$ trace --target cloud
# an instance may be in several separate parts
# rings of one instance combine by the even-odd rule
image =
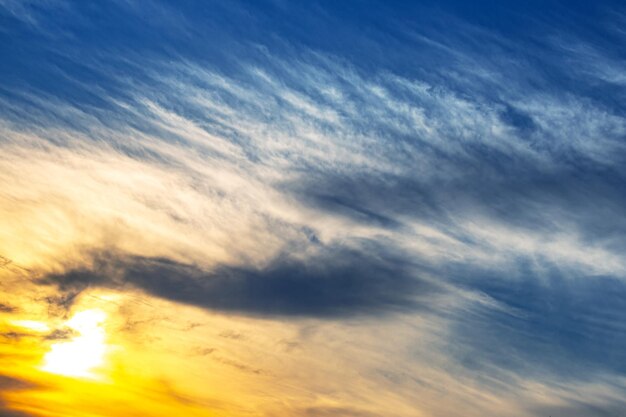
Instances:
[[[27,417],[32,416],[34,415],[25,412],[4,408],[0,408],[0,416],[5,417]],[[0,403],[0,407],[2,407],[2,403]]]
[[[380,415],[369,412],[353,408],[335,407],[321,407],[312,407],[305,409],[302,413],[303,416],[312,417],[339,416],[346,417],[374,417]]]
[[[150,258],[107,253],[97,255],[91,267],[50,274],[42,278],[42,283],[54,284],[73,294],[90,286],[105,286],[117,288],[130,284],[153,295],[214,310],[266,316],[338,317],[428,308],[428,300],[439,291],[437,283],[419,276],[417,267],[396,254],[370,241],[360,249],[341,247],[322,247],[313,255],[302,257],[295,253],[279,256],[264,267],[255,269],[225,265],[209,270],[163,258]]]
[[[615,403],[607,404],[592,404],[580,403],[576,405],[572,405],[550,406],[534,408],[530,412],[542,415],[548,415],[552,417],[583,417],[591,415],[601,417],[615,417],[619,416],[626,405],[624,402],[616,401]]]
[[[6,375],[0,375],[0,416],[5,417],[29,417],[33,414],[13,409],[7,404],[2,397],[3,393],[17,391],[39,389],[40,385],[18,378]]]
[[[7,313],[11,313],[17,311],[17,308],[8,304],[0,303],[0,312]]]
[[[535,266],[527,260],[520,259],[517,264],[502,271],[471,269],[464,265],[452,268],[447,272],[462,286],[469,286],[474,291],[487,297],[491,303],[469,305],[455,320],[451,330],[457,343],[450,347],[450,353],[467,367],[478,371],[493,368],[511,370],[520,375],[538,378],[554,377],[563,382],[574,380],[592,380],[606,373],[624,374],[624,355],[613,347],[626,343],[624,337],[624,327],[619,319],[625,307],[623,300],[626,293],[626,286],[622,280],[609,277],[592,277],[582,274],[574,269],[563,270],[556,266],[543,265]]]
[[[10,390],[14,391],[16,390],[33,389],[39,385],[20,379],[5,375],[0,375],[0,390],[6,391]]]

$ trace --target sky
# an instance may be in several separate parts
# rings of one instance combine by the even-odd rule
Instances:
[[[332,1],[0,0],[0,417],[228,416],[236,417],[620,417],[626,409],[626,18],[626,4],[618,1],[373,1]]]

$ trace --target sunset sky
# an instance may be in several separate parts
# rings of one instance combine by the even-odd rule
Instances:
[[[387,1],[0,0],[0,417],[620,417],[626,415],[626,3],[618,1],[539,0],[519,1],[455,0]]]

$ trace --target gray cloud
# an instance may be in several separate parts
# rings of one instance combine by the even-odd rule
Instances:
[[[28,389],[32,389],[38,387],[38,385],[28,381],[10,376],[6,375],[0,375],[0,390],[5,391],[16,391]]]
[[[623,415],[623,411],[626,406],[626,402],[614,402],[607,404],[587,404],[578,402],[578,404],[572,404],[557,406],[546,406],[533,408],[529,411],[535,415],[546,415],[550,417],[587,417],[591,416],[598,417],[619,417]]]
[[[357,408],[339,407],[325,407],[322,406],[318,407],[310,407],[297,414],[308,417],[329,417],[333,416],[342,417],[375,417],[380,415],[375,413],[374,413],[363,410]]]
[[[17,311],[17,308],[8,304],[0,303],[0,312],[9,313]]]
[[[295,253],[278,257],[265,266],[260,268],[221,266],[209,270],[163,258],[150,258],[111,253],[97,254],[93,267],[46,275],[40,282],[59,285],[62,290],[75,294],[90,286],[121,286],[130,284],[156,296],[211,309],[266,316],[350,317],[355,315],[426,309],[433,295],[444,290],[438,284],[419,275],[419,267],[389,248],[370,242],[361,248],[325,247],[313,256],[299,258]]]
[[[36,389],[41,388],[41,386],[26,380],[6,375],[0,375],[0,417],[32,417],[33,414],[15,410],[10,407],[2,398],[2,394],[5,392]]]

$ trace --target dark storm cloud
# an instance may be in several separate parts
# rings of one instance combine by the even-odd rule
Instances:
[[[390,249],[371,243],[359,249],[336,247],[323,248],[318,255],[300,260],[293,255],[279,256],[262,269],[223,266],[207,271],[193,265],[179,263],[169,259],[126,256],[113,254],[99,254],[92,269],[71,270],[65,273],[48,275],[40,282],[57,284],[62,290],[79,291],[89,286],[132,285],[159,297],[215,310],[267,316],[347,317],[357,315],[426,308],[428,298],[440,290],[436,284],[417,275],[418,266]]]

